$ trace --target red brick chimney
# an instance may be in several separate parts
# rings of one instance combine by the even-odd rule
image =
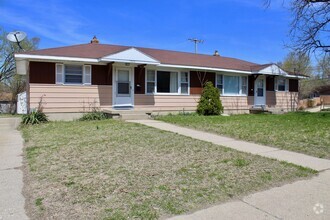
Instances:
[[[97,36],[94,36],[90,43],[93,44],[98,44],[99,42],[99,40],[95,37]]]

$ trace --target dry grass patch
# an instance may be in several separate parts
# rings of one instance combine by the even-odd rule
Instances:
[[[330,134],[329,130],[330,124],[330,112],[313,113],[297,112],[280,115],[262,114],[255,115],[251,114],[239,115],[233,115],[229,117],[219,116],[178,115],[172,115],[160,117],[157,119],[167,122],[176,124],[187,127],[214,133],[263,144],[283,149],[302,153],[317,157],[330,159]]]
[[[24,192],[27,198],[28,211],[31,218],[38,219],[52,218],[57,219],[125,219],[129,218],[144,219],[155,219],[184,213],[244,195],[248,193],[312,175],[314,171],[289,164],[261,157],[239,152],[219,146],[171,133],[139,125],[110,120],[94,122],[57,122],[22,128],[26,142],[25,155],[25,187]]]

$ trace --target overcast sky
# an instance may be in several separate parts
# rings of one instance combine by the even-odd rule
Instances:
[[[21,30],[26,32],[29,37],[39,37],[41,40],[39,48],[46,48],[88,43],[95,34],[101,43],[157,48],[190,52],[194,52],[194,45],[186,39],[191,38],[198,38],[203,39],[204,43],[199,45],[199,53],[208,54],[213,54],[214,50],[218,50],[220,55],[242,59],[262,64],[263,63],[276,62],[282,60],[288,52],[284,45],[289,42],[288,33],[290,18],[289,10],[282,7],[282,0],[273,1],[272,6],[266,10],[263,4],[263,0],[130,0],[109,0],[105,1],[93,0],[88,1],[60,0],[34,1],[22,0],[0,0],[0,25],[7,31]]]

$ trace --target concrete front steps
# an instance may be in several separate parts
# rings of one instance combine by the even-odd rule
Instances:
[[[285,109],[272,107],[260,106],[252,106],[249,110],[250,114],[259,114],[263,113],[276,114],[283,114],[289,112],[289,111],[293,111],[294,109],[293,110],[289,109]]]
[[[149,119],[151,116],[151,112],[147,111],[130,109],[126,110],[120,110],[104,109],[103,112],[108,114],[112,116],[111,117],[115,119],[128,120],[138,120]]]

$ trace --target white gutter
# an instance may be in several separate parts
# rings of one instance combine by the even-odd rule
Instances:
[[[215,68],[204,67],[196,66],[192,66],[178,65],[164,64],[160,64],[157,66],[161,67],[165,67],[180,68],[192,69],[199,70],[203,70],[218,71],[229,72],[238,73],[251,74],[253,73],[249,71],[233,70],[229,69]]]
[[[301,79],[305,79],[309,77],[302,76],[288,75],[283,77],[290,78],[295,78],[298,79],[296,78]]]
[[[71,57],[53,56],[34,55],[24,54],[14,54],[15,58],[20,59],[30,59],[43,60],[47,60],[62,61],[69,61],[84,62],[93,63],[97,63],[100,61],[97,59],[87,58]]]
[[[140,60],[136,60],[114,59],[108,59],[100,58],[102,59],[84,58],[75,57],[53,56],[37,55],[21,54],[16,54],[14,55],[17,60],[33,59],[31,60],[50,60],[64,62],[62,61],[82,62],[91,63],[110,62],[131,63],[155,65],[161,67],[178,68],[182,68],[195,70],[206,71],[204,70],[222,72],[227,72],[247,74],[257,74],[259,73],[257,72],[245,71],[229,69],[217,68],[197,66],[180,65],[166,64],[162,64],[158,62],[153,62]],[[279,75],[281,76],[289,78],[297,78],[301,79],[308,78],[303,76],[283,75]],[[260,73],[258,74],[266,75],[276,75],[274,74]],[[25,65],[22,62],[22,70],[23,70]],[[25,71],[18,71],[20,72],[24,72]]]

